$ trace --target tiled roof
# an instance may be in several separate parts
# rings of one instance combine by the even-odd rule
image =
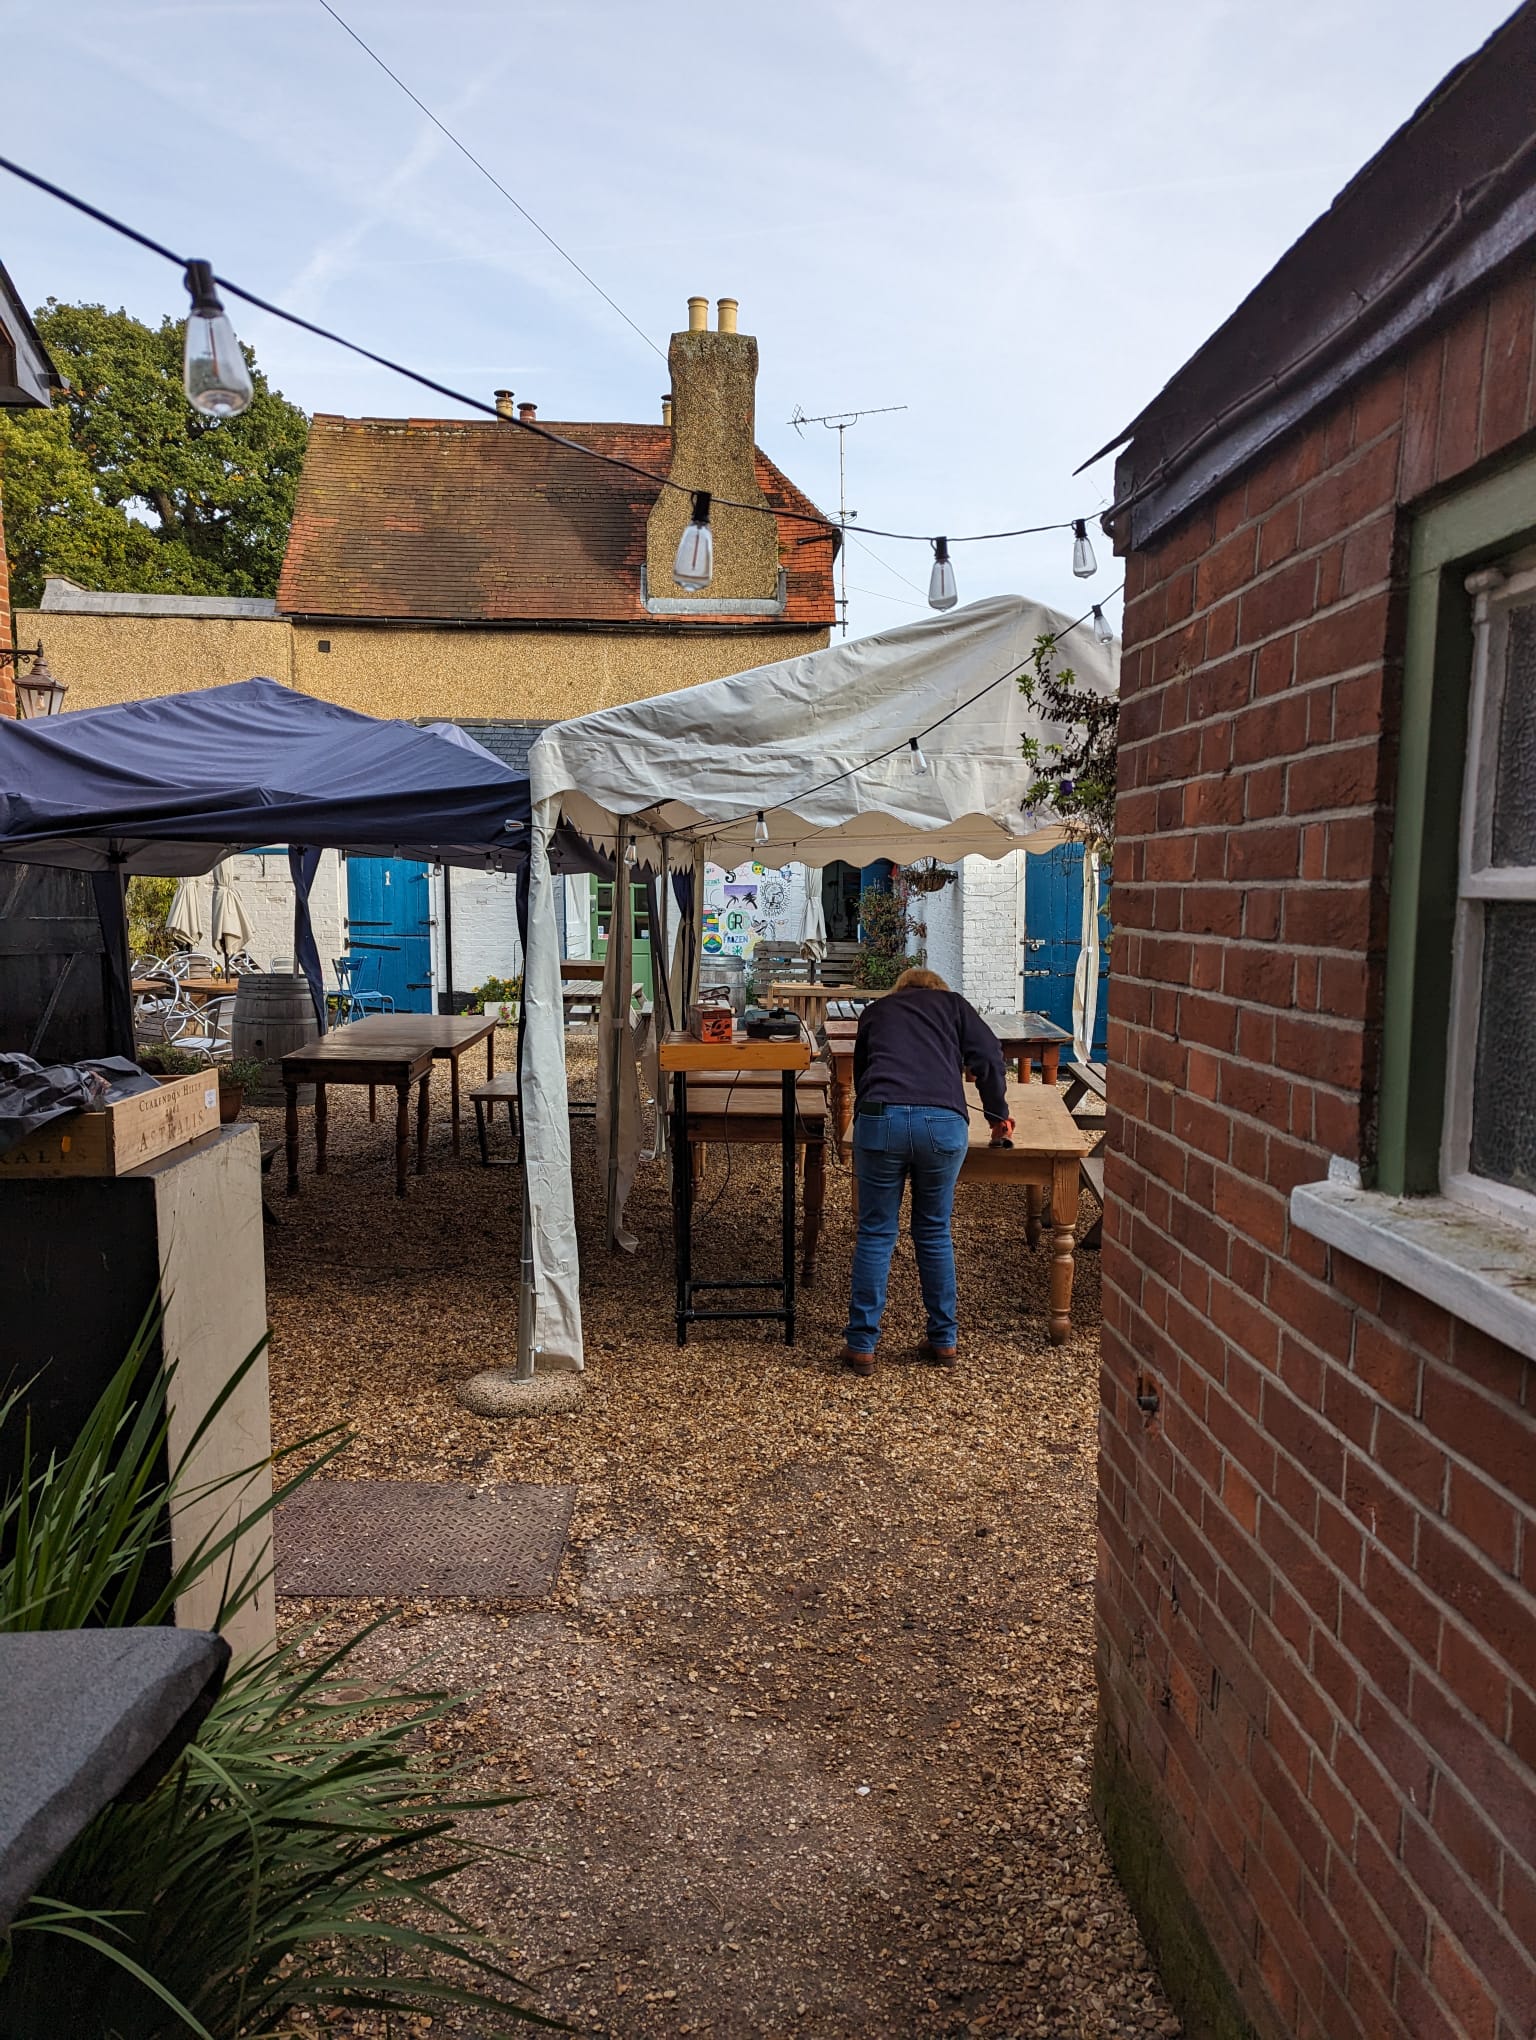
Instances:
[[[319,617],[679,628],[678,618],[650,616],[640,598],[648,516],[657,492],[651,484],[517,429],[491,422],[361,419],[318,414],[313,420],[277,598],[282,613]],[[813,527],[780,520],[780,547],[787,578],[786,627],[824,627],[834,620],[831,543],[797,544]],[[548,429],[664,475],[670,462],[671,436],[666,425],[561,424]],[[757,477],[771,506],[817,514],[814,506],[758,449]],[[762,632],[769,619],[743,618],[740,626]],[[714,615],[708,628],[730,627],[731,618]]]
[[[549,721],[525,720],[494,720],[455,718],[456,726],[494,755],[511,770],[523,776],[528,774],[530,750],[537,738],[544,730],[553,726]]]

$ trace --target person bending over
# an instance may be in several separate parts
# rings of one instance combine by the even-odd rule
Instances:
[[[969,1142],[968,1109],[963,1086],[967,1069],[975,1076],[996,1144],[1011,1134],[1002,1055],[997,1038],[971,1005],[932,970],[912,968],[903,972],[889,994],[863,1008],[853,1054],[856,1103],[852,1154],[859,1210],[848,1323],[841,1358],[858,1375],[872,1375],[904,1185],[911,1183],[910,1227],[927,1319],[924,1357],[943,1366],[955,1365],[958,1333],[951,1218],[954,1189]]]

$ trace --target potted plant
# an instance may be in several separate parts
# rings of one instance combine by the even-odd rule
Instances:
[[[173,1080],[205,1071],[207,1066],[204,1060],[188,1051],[177,1048],[174,1044],[164,1043],[143,1048],[138,1055],[138,1065],[144,1073],[154,1075],[162,1081]]]
[[[523,979],[521,973],[509,978],[489,977],[471,994],[471,1011],[481,1012],[501,1024],[515,1024],[519,1019]]]
[[[218,1064],[218,1074],[221,1123],[230,1123],[238,1119],[246,1091],[257,1089],[263,1080],[264,1066],[259,1059],[244,1057],[230,1059]]]

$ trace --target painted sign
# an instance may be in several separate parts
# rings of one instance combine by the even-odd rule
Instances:
[[[728,869],[711,864],[706,865],[703,908],[703,948],[705,955],[749,957],[760,940],[794,941],[802,935],[804,910],[804,869],[796,863],[774,868],[755,862]]]

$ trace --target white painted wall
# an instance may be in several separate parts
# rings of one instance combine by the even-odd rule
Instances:
[[[710,863],[705,868],[703,948],[704,959],[725,955],[749,957],[759,940],[798,941],[803,933],[806,892],[805,868],[797,863],[775,867],[750,862],[730,870]]]
[[[289,875],[286,848],[273,852],[238,854],[229,861],[252,931],[247,947],[261,967],[295,969],[293,933],[294,890]],[[323,852],[310,899],[311,920],[327,985],[335,984],[333,959],[342,952],[344,939],[345,879],[339,852]],[[200,880],[205,931],[211,902],[211,879]]]
[[[457,995],[471,991],[489,977],[509,978],[522,972],[522,955],[516,921],[516,882],[515,875],[462,868],[431,875],[432,965],[434,996],[448,987],[444,888],[451,882],[453,950],[452,988]]]
[[[1020,1010],[1025,854],[1017,852],[995,861],[972,856],[959,862],[956,883],[935,894],[916,896],[912,910],[927,928],[922,943],[929,966],[981,1011],[1016,1011]]]

